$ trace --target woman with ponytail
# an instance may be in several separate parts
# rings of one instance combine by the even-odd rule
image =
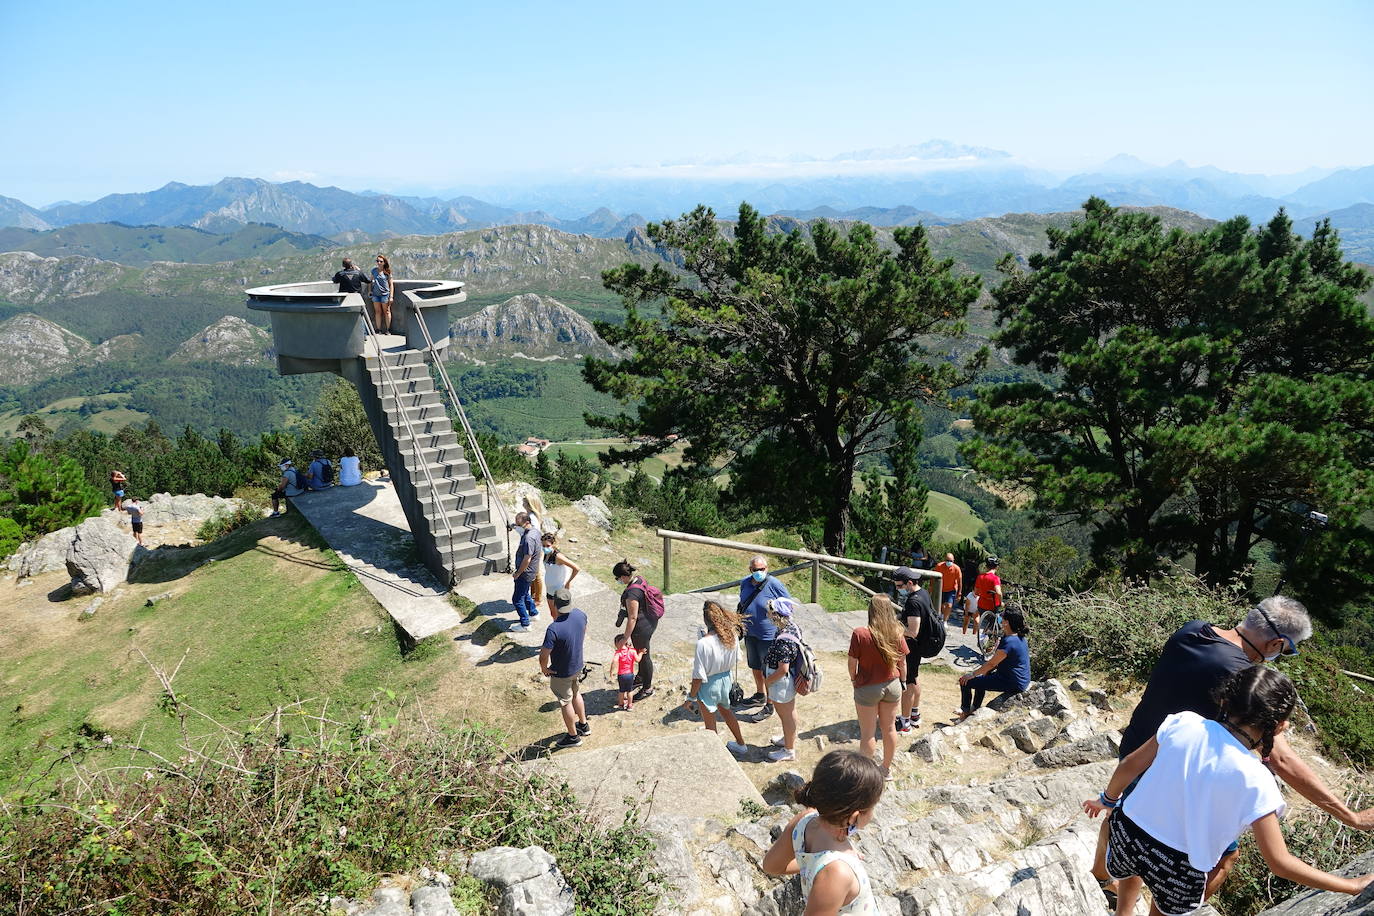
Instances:
[[[791,819],[764,857],[760,867],[771,876],[800,874],[807,916],[835,916],[839,914],[877,914],[877,907],[863,861],[850,842],[854,832],[870,823],[884,788],[884,774],[869,756],[849,750],[830,751],[818,762],[811,779],[795,792],[795,800],[805,809]]]
[[[956,721],[963,721],[981,706],[988,689],[1002,694],[1022,692],[1028,688],[1031,680],[1030,672],[1029,651],[1026,639],[1028,632],[1022,611],[1014,607],[1008,607],[1002,613],[1002,638],[994,655],[972,673],[960,677],[961,705]]]
[[[902,696],[908,647],[892,601],[885,594],[871,597],[868,610],[868,626],[857,628],[852,632],[848,655],[848,664],[860,734],[860,753],[872,757],[876,731],[881,733],[883,749],[882,773],[889,778],[896,747],[896,712]]]
[[[371,272],[370,297],[373,304],[375,329],[378,334],[391,334],[391,312],[394,299],[394,291],[391,266],[388,257],[379,253],[376,257],[376,265]]]
[[[1083,808],[1091,816],[1110,813],[1107,869],[1118,882],[1117,914],[1132,913],[1142,883],[1152,891],[1152,916],[1181,916],[1196,911],[1220,884],[1225,874],[1217,868],[1224,852],[1248,827],[1273,875],[1313,888],[1353,894],[1361,892],[1374,875],[1351,879],[1327,874],[1304,863],[1287,850],[1278,821],[1286,806],[1274,776],[1260,759],[1272,751],[1274,738],[1285,730],[1298,695],[1290,680],[1277,670],[1256,665],[1231,674],[1216,691],[1220,720],[1208,720],[1189,710],[1166,717],[1155,736],[1121,761],[1100,797],[1084,801]]]

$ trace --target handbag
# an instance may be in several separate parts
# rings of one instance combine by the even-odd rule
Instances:
[[[738,679],[738,668],[739,650],[742,639],[742,635],[737,633],[734,667],[732,674],[732,684],[729,694],[728,699],[730,707],[735,707],[740,706],[743,702],[745,697],[743,688]]]

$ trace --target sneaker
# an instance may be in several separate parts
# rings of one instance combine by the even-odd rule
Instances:
[[[904,734],[910,733],[913,729],[914,725],[910,719],[903,717],[897,717],[896,722],[896,729],[897,733]]]
[[[508,627],[508,632],[512,632],[521,633],[529,631],[530,628],[528,624],[516,624]]]
[[[727,741],[725,745],[726,749],[733,755],[737,757],[742,756],[747,752],[747,747],[744,745],[734,741]]]
[[[653,696],[655,691],[651,688],[642,688],[631,698],[635,702],[639,702],[651,696]]]
[[[770,742],[771,745],[777,747],[785,747],[785,740],[782,734],[771,737]]]
[[[530,613],[530,618],[532,619],[536,618],[540,616],[539,611],[536,609]]]
[[[739,705],[741,707],[745,707],[759,705],[765,703],[765,695],[762,693],[755,693],[754,695],[744,698]]]
[[[560,737],[556,743],[556,747],[565,748],[579,746],[582,742],[581,736],[565,734]]]
[[[784,747],[781,747],[767,754],[769,760],[773,762],[781,762],[796,760],[796,755],[795,751]]]
[[[921,715],[919,709],[912,709],[908,720],[910,724],[913,728],[919,726],[921,719]]]
[[[763,706],[758,716],[759,719],[770,717],[774,712],[774,708],[772,704],[768,703]]]
[[[579,736],[586,736],[590,734],[590,726],[588,722],[578,722],[575,727],[576,731]]]

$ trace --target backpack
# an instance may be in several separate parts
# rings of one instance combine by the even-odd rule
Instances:
[[[946,630],[942,619],[935,611],[932,603],[928,601],[922,604],[922,621],[920,631],[916,640],[918,650],[922,658],[933,658],[943,650],[946,640]]]
[[[330,486],[334,481],[334,468],[331,462],[327,459],[321,459],[321,482]]]
[[[638,582],[633,584],[642,589],[645,595],[645,602],[647,609],[653,618],[657,620],[662,618],[665,612],[665,604],[662,592],[657,588],[649,584],[642,577],[638,577]]]
[[[790,673],[793,678],[797,694],[803,696],[818,692],[821,688],[822,680],[822,673],[812,649],[807,643],[780,632],[776,639],[782,639],[796,643],[800,649],[794,666]]]

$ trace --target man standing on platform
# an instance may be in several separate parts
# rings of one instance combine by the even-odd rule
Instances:
[[[351,258],[343,258],[342,263],[342,270],[338,271],[332,278],[332,282],[337,284],[339,293],[354,293],[361,294],[365,285],[369,282],[366,274],[356,267]]]

